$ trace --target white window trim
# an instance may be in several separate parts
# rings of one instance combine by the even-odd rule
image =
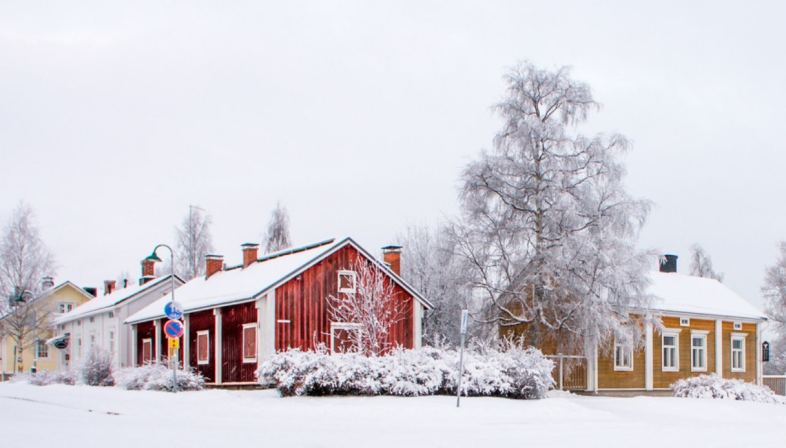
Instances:
[[[733,330],[742,330],[742,325],[743,325],[741,321],[734,321],[733,324]]]
[[[210,362],[210,330],[204,330],[196,332],[196,349],[197,365],[208,365]],[[199,358],[200,354],[199,345],[200,336],[206,336],[207,346],[207,360],[202,360]]]
[[[338,293],[354,294],[357,289],[357,274],[355,271],[347,270],[339,270],[337,274],[338,286]],[[351,280],[351,288],[342,288],[342,276],[348,276]]]
[[[257,342],[257,334],[258,330],[257,327],[257,323],[248,323],[242,325],[242,343],[241,347],[243,360],[242,358],[242,363],[256,363],[257,359],[256,352],[258,351]],[[248,358],[245,356],[246,328],[253,328],[254,330],[255,353],[253,358]]]
[[[702,330],[692,330],[691,333],[690,347],[691,363],[691,372],[706,372],[708,368],[707,366],[708,362],[708,347],[707,336],[710,331]],[[693,338],[698,337],[703,340],[702,352],[702,361],[703,367],[695,367],[694,356]]]
[[[150,358],[146,361],[148,362],[152,362],[154,358],[153,349],[152,338],[146,338],[142,339],[142,350],[140,354],[141,359],[141,363],[144,364],[145,360],[144,359],[144,347],[146,344],[150,347],[148,351]]]
[[[615,340],[614,347],[613,359],[613,363],[614,371],[634,371],[634,352],[633,347],[619,342]],[[623,350],[628,350],[630,362],[630,366],[619,365],[617,357],[617,348],[621,346]]]
[[[690,318],[684,317],[680,317],[680,326],[687,327],[691,326],[690,325]]]
[[[48,359],[49,357],[49,350],[45,340],[39,339],[36,340],[35,351],[35,358],[38,359]],[[40,347],[42,342],[45,347],[46,347],[46,356],[41,356]]]
[[[747,333],[732,333],[730,340],[730,362],[731,372],[738,373],[742,373],[746,372],[746,341]],[[741,347],[741,357],[742,365],[739,369],[734,367],[734,350],[733,344],[735,340],[739,340],[742,342]]]
[[[679,338],[681,330],[677,329],[664,329],[661,335],[661,347],[662,369],[663,372],[679,372],[680,366],[679,360],[680,358],[680,342]],[[665,356],[663,355],[665,346],[664,337],[675,337],[674,352],[674,367],[669,367],[665,366]]]
[[[335,353],[335,334],[336,330],[354,330],[361,331],[362,326],[361,324],[344,322],[331,322],[330,343],[331,353]]]

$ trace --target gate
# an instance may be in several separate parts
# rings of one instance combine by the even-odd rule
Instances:
[[[563,355],[559,354],[545,356],[554,362],[555,366],[552,372],[552,376],[555,382],[555,386],[558,390],[575,391],[583,391],[588,389],[588,381],[587,360],[584,356],[572,355]]]
[[[786,395],[786,375],[762,375],[762,384],[770,388],[774,392],[779,395]]]

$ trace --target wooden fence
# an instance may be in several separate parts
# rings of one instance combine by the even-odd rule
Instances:
[[[555,365],[552,373],[555,383],[555,387],[560,390],[577,391],[582,391],[588,389],[588,383],[587,360],[584,356],[564,355],[559,354],[557,355],[548,355],[547,358],[551,359]]]
[[[763,385],[767,386],[774,392],[779,395],[786,395],[786,375],[762,375],[762,381]]]

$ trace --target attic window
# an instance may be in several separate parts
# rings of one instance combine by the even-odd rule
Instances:
[[[733,329],[736,330],[742,330],[742,322],[738,321],[735,321],[733,324]]]
[[[680,318],[680,326],[690,326],[690,319],[688,318],[682,317],[684,318]]]
[[[114,313],[113,311],[109,311],[108,316],[109,318],[113,318],[114,317]]]
[[[345,270],[339,270],[338,273],[338,292],[341,293],[353,294],[356,292],[357,274],[355,271]]]

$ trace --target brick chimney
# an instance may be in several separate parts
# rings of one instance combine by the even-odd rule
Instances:
[[[104,283],[104,295],[108,295],[112,293],[115,289],[116,285],[116,281],[114,280],[105,280]]]
[[[243,268],[245,268],[257,261],[258,255],[258,251],[259,245],[255,243],[245,243],[241,245],[242,249],[243,257]]]
[[[209,254],[205,256],[206,260],[206,278],[210,278],[214,274],[218,272],[223,270],[223,255],[215,255]]]
[[[389,245],[382,248],[383,254],[383,260],[390,268],[396,275],[401,275],[400,265],[402,247],[395,245]]]
[[[52,276],[43,276],[41,280],[41,289],[43,290],[47,290],[53,287],[54,287],[54,280]]]
[[[142,275],[139,281],[140,285],[144,284],[155,278],[155,261],[147,259],[143,259],[141,263],[142,269]]]
[[[659,262],[659,268],[660,272],[667,273],[677,273],[677,262],[678,256],[671,254],[667,254],[660,257]]]

